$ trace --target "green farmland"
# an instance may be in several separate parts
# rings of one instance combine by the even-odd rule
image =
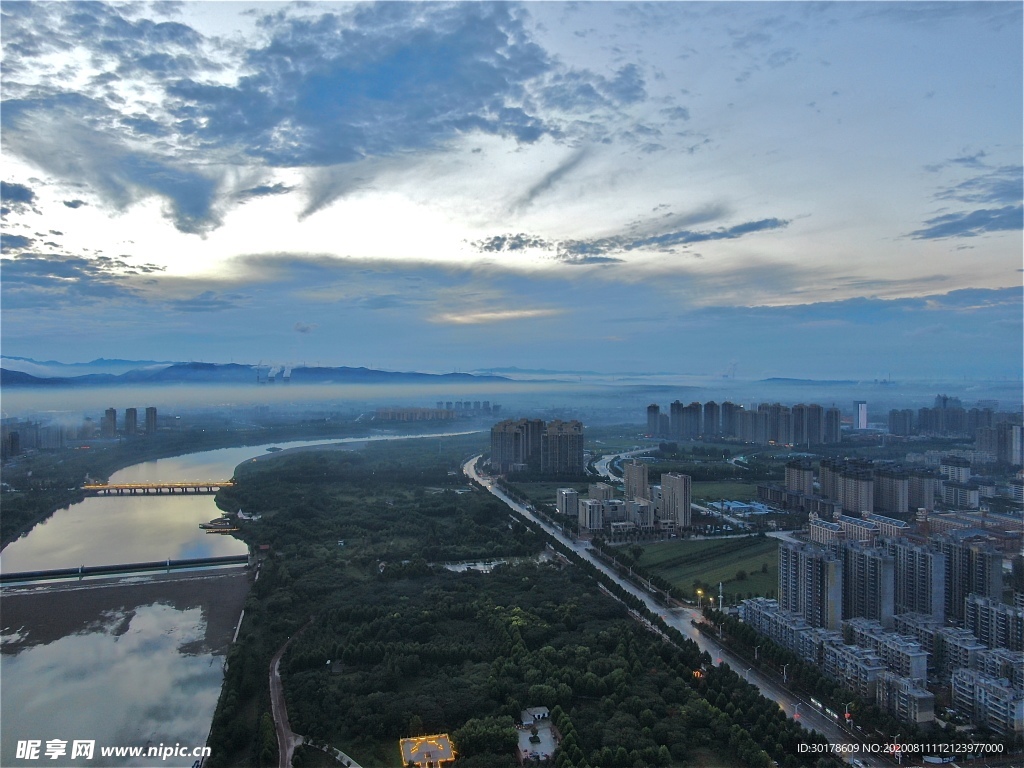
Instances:
[[[737,538],[694,540],[675,540],[646,545],[639,564],[670,582],[691,598],[695,596],[695,580],[711,586],[717,596],[718,583],[722,582],[725,595],[738,595],[745,599],[750,592],[755,596],[775,595],[778,582],[778,541],[772,538],[752,536]],[[736,578],[741,571],[746,573],[745,579]],[[705,595],[710,592],[705,586]]]

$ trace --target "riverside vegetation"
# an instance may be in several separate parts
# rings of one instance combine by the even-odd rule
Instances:
[[[576,556],[545,563],[535,559],[551,542],[482,489],[469,486],[457,470],[462,460],[481,447],[479,436],[368,446],[360,451],[303,452],[238,467],[235,486],[217,495],[222,509],[262,513],[262,520],[246,523],[242,533],[253,545],[269,544],[271,552],[248,599],[239,639],[229,654],[224,686],[210,733],[211,766],[276,764],[276,748],[267,681],[269,660],[289,636],[306,627],[291,643],[281,666],[292,729],[305,737],[340,748],[365,766],[400,766],[399,738],[441,731],[450,733],[460,755],[455,766],[512,768],[517,734],[512,722],[526,706],[547,706],[562,740],[550,765],[621,768],[676,765],[755,766],[839,765],[797,753],[798,744],[822,739],[803,730],[726,665],[713,667],[710,658],[675,630],[653,633],[633,618],[642,612],[634,599],[633,613],[599,588],[596,572]],[[522,559],[488,573],[447,571],[439,562],[518,557]],[[322,765],[324,754],[300,747],[295,765]],[[609,581],[603,586],[629,603],[626,593]]]

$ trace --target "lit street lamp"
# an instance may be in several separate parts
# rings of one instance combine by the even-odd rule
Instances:
[[[700,611],[703,594],[703,590],[702,589],[698,589],[697,588],[696,593],[698,597],[698,611],[699,609]]]

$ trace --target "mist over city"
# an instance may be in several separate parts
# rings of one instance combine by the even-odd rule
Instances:
[[[890,768],[938,764],[1020,766],[1024,758],[1024,16],[1020,2],[0,2],[0,604],[0,765],[354,768]]]

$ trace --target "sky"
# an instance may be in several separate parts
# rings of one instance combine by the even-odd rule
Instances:
[[[518,368],[762,377],[1020,379],[1022,368],[1022,92],[1022,4],[998,2],[652,3],[98,3],[2,2],[1,42],[2,236],[0,332],[3,354],[76,363],[97,358],[358,366],[439,372]]]

